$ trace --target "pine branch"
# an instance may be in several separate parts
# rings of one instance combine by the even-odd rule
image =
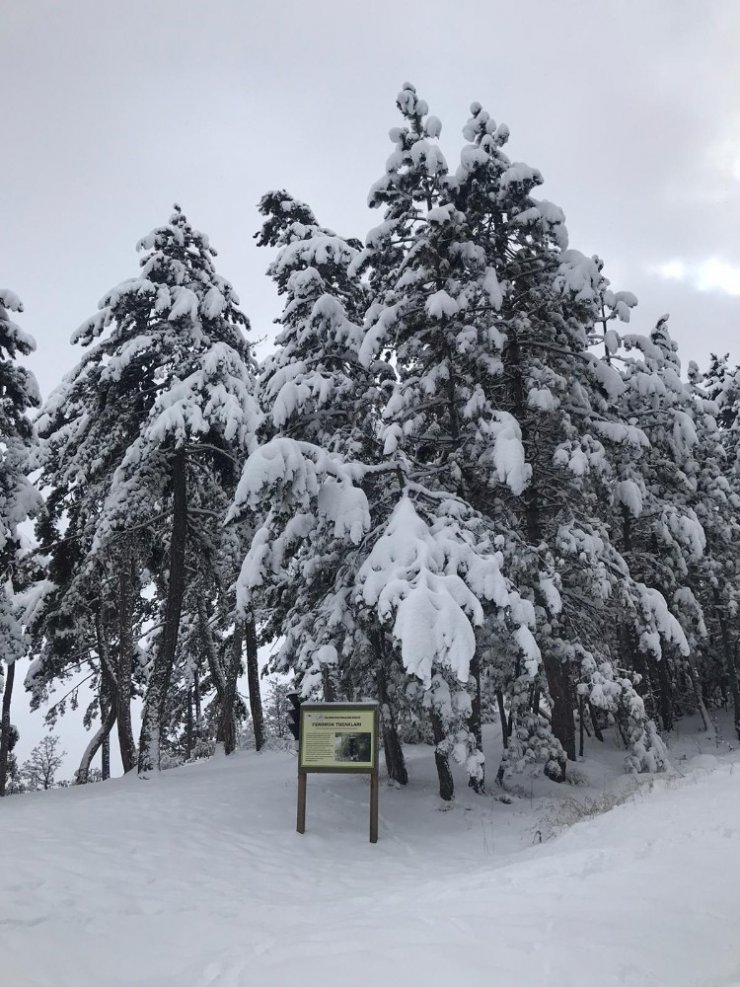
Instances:
[[[44,717],[45,720],[54,714],[58,708],[66,699],[80,688],[80,686],[97,674],[97,668],[82,679],[71,689],[45,712]]]

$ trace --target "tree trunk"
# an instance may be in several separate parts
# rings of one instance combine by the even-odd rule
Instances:
[[[552,717],[551,724],[554,736],[559,740],[569,760],[576,761],[576,749],[575,728],[571,697],[569,669],[568,664],[552,656],[546,647],[541,651],[552,705]]]
[[[103,781],[110,779],[111,768],[110,767],[110,734],[106,734],[101,745],[101,777]]]
[[[478,750],[482,753],[483,749],[482,738],[482,727],[480,667],[480,660],[476,651],[470,663],[470,675],[474,680],[475,686],[471,702],[471,714],[467,725],[475,738]],[[469,785],[477,794],[482,794],[485,789],[485,762],[482,763],[481,768],[483,774],[480,779],[469,778]]]
[[[119,654],[117,684],[115,700],[117,711],[117,730],[122,764],[124,773],[131,771],[136,765],[136,752],[131,717],[132,675],[134,657],[133,620],[133,561],[129,544],[125,545],[119,575]]]
[[[738,674],[726,620],[723,614],[721,599],[718,590],[714,588],[713,593],[715,609],[715,616],[719,624],[725,661],[734,707],[734,726],[738,740],[740,740],[740,685],[738,681]]]
[[[116,721],[118,717],[120,690],[120,684],[118,678],[119,671],[114,664],[104,626],[100,609],[95,610],[94,620],[96,633],[97,650],[100,663],[101,675],[106,683],[107,690],[111,704],[116,710]],[[125,746],[121,744],[121,756],[124,773],[126,773]],[[119,731],[119,745],[121,742],[121,736]],[[105,718],[101,709],[101,716]],[[130,740],[133,746],[133,739]]]
[[[198,605],[200,637],[216,691],[219,713],[216,737],[217,743],[223,743],[225,754],[232,753],[236,746],[236,726],[234,718],[234,708],[236,697],[236,687],[240,666],[243,635],[242,625],[238,620],[235,624],[232,645],[232,658],[226,670],[221,655],[216,651],[208,622],[205,597],[201,594]]]
[[[504,750],[507,750],[509,745],[509,738],[511,730],[511,726],[506,714],[502,690],[496,689],[496,697],[501,725],[502,740]]]
[[[376,681],[380,706],[380,716],[382,728],[384,756],[388,778],[402,785],[406,785],[408,781],[408,773],[402,746],[398,732],[394,712],[388,692],[386,673],[384,665],[385,656],[381,638],[379,634],[372,637],[372,645],[377,661]]]
[[[707,732],[713,732],[713,727],[703,697],[700,678],[694,663],[692,656],[688,656],[687,662],[689,670],[689,674],[694,694],[695,701],[703,723],[704,730]]]
[[[336,692],[329,669],[325,664],[322,668],[321,673],[324,702],[329,703],[336,702]]]
[[[590,716],[596,739],[603,743],[604,741],[604,737],[599,724],[598,719],[597,710],[589,700],[588,707]]]
[[[185,736],[186,760],[189,761],[192,756],[194,744],[193,700],[192,693],[192,687],[188,689],[187,698],[187,708]]]
[[[657,663],[658,667],[659,704],[662,727],[664,731],[671,731],[674,725],[673,710],[673,688],[667,661],[664,655]]]
[[[219,730],[219,736],[224,745],[226,755],[233,753],[237,746],[237,727],[235,713],[235,708],[237,692],[237,684],[242,662],[242,654],[244,634],[244,627],[241,621],[237,621],[234,628],[231,650],[231,659],[227,667],[224,682],[224,696],[221,711]],[[258,750],[264,742],[264,732],[261,719],[261,735]],[[262,717],[261,702],[261,697],[259,711]],[[250,705],[252,688],[250,683]],[[254,723],[254,711],[252,714]],[[256,732],[255,739],[257,744]]]
[[[202,738],[202,705],[199,672],[197,666],[193,670],[193,692],[194,714],[194,726],[196,739]]]
[[[140,773],[160,769],[160,757],[161,731],[165,716],[167,699],[178,639],[185,584],[185,553],[187,537],[187,492],[186,459],[184,450],[180,449],[175,452],[172,465],[173,511],[170,551],[168,589],[163,632],[148,682],[141,729],[138,768]]]
[[[264,722],[259,679],[258,656],[256,625],[253,617],[246,622],[245,629],[247,660],[247,673],[250,709],[252,719],[256,750],[260,750],[264,744]]]
[[[441,719],[433,709],[431,715],[432,730],[435,747],[435,762],[439,783],[439,794],[441,799],[448,802],[454,799],[454,784],[447,755],[442,753],[439,749],[439,745],[446,739]]]
[[[112,729],[116,719],[116,709],[115,704],[111,702],[99,728],[91,739],[83,755],[78,769],[75,776],[75,784],[80,785],[87,783],[91,763],[95,755]]]
[[[0,798],[5,795],[6,790],[11,737],[11,731],[10,712],[15,673],[15,662],[7,665],[5,684],[3,695],[2,710],[0,725]]]
[[[110,730],[104,734],[101,746],[101,779],[104,781],[110,779]],[[101,720],[105,721],[108,716],[112,704],[111,699],[112,692],[106,687],[105,678],[102,679],[101,684],[100,706],[101,708]]]

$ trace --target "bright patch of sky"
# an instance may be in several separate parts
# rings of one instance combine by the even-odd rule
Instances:
[[[722,139],[711,148],[710,156],[715,165],[722,174],[740,184],[740,141],[736,139]]]
[[[717,291],[736,296],[740,296],[740,265],[729,262],[720,258],[713,257],[699,262],[692,263],[674,259],[656,266],[654,270],[661,277],[667,280],[681,281],[686,282],[699,291]]]

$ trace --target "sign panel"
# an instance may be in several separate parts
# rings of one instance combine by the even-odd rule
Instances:
[[[300,709],[299,771],[337,772],[372,772],[377,770],[377,704],[342,704],[303,704]]]

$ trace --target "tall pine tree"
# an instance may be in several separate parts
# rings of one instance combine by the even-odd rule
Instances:
[[[248,324],[232,286],[216,272],[211,245],[176,206],[170,222],[140,241],[141,273],[105,294],[97,314],[83,324],[72,340],[89,348],[84,360],[52,402],[43,427],[48,446],[53,452],[48,480],[61,507],[75,498],[83,505],[80,537],[85,563],[75,571],[102,569],[110,577],[99,580],[101,588],[110,583],[109,603],[124,620],[117,635],[118,681],[130,683],[137,647],[132,619],[153,595],[158,611],[146,654],[144,710],[138,757],[139,771],[157,768],[186,590],[190,581],[204,583],[203,593],[214,597],[213,570],[222,540],[220,501],[236,482],[236,462],[251,449],[261,416],[254,395],[253,364],[245,335]],[[46,537],[59,530],[59,510]]]
[[[9,312],[22,312],[22,303],[10,289],[0,289],[0,656],[0,686],[4,689],[0,725],[0,796],[5,794],[10,752],[17,736],[10,719],[16,662],[23,654],[22,631],[15,594],[18,588],[17,565],[21,543],[19,526],[39,508],[40,498],[28,480],[29,455],[34,442],[34,435],[28,412],[39,404],[38,389],[33,374],[17,362],[18,355],[27,355],[35,349],[35,341],[12,320]]]

